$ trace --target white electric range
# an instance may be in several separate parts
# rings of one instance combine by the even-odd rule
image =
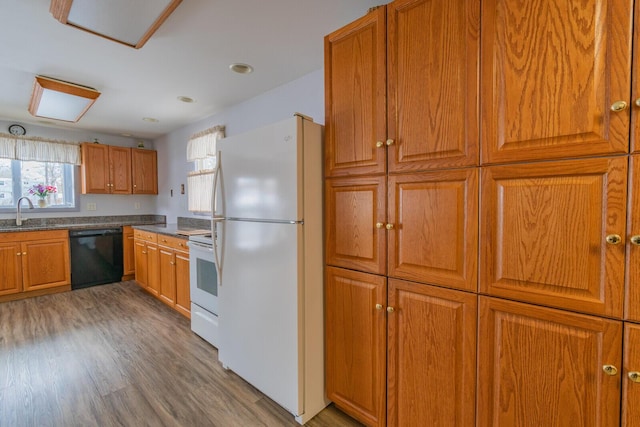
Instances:
[[[211,234],[193,235],[189,237],[190,259],[190,283],[191,305],[191,330],[214,346],[218,348],[218,288],[219,280],[217,271]]]

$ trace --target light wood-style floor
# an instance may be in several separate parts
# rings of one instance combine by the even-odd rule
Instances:
[[[291,415],[233,373],[224,370],[217,360],[217,350],[191,332],[189,321],[144,292],[132,281],[100,286],[75,291],[0,304],[0,426],[136,426],[297,426]],[[315,427],[360,426],[356,422],[331,406],[306,424]]]

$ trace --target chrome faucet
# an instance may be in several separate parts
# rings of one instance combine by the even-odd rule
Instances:
[[[29,206],[29,209],[34,209],[34,205],[33,204],[29,198],[25,196],[18,198],[17,204],[16,225],[17,226],[21,226],[23,221],[27,221],[27,218],[22,219],[21,214],[21,202],[23,199],[27,201]]]

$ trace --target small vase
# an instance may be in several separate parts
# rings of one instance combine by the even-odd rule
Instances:
[[[41,208],[45,208],[47,206],[47,202],[44,198],[40,198],[38,201],[38,206]]]

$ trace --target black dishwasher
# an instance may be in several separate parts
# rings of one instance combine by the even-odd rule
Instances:
[[[122,227],[75,230],[69,231],[71,260],[71,289],[79,289],[96,285],[117,282],[121,280],[123,272],[123,252]]]

